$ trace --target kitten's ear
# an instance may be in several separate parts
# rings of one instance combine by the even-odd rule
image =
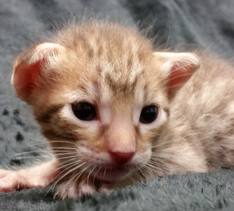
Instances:
[[[29,103],[30,99],[30,95],[35,88],[35,87],[40,86],[40,81],[43,81],[43,77],[45,76],[45,69],[55,62],[59,54],[65,50],[65,48],[59,44],[49,43],[41,43],[31,47],[25,51],[21,54],[19,56],[16,60],[13,68],[13,72],[12,76],[11,81],[18,96],[23,100]]]
[[[168,90],[168,95],[171,100],[174,97],[176,93],[186,82],[200,66],[200,62],[198,58],[195,54],[189,53],[179,53],[159,52],[155,52],[154,55],[162,60],[163,60],[162,71],[166,78]]]

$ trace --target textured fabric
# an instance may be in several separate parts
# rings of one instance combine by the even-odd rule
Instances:
[[[149,32],[148,36],[154,39],[155,47],[181,50],[195,48],[201,48],[226,58],[231,58],[234,52],[234,21],[233,17],[234,5],[234,0],[198,0],[194,1],[186,0],[143,0],[72,0],[68,1],[58,0],[0,0],[0,167],[5,168],[16,168],[35,164],[44,159],[48,159],[48,153],[44,138],[40,135],[40,131],[31,114],[28,106],[16,98],[10,83],[12,63],[17,54],[35,42],[45,40],[63,23],[76,17],[77,21],[91,17],[113,20],[129,25],[134,25]],[[155,179],[149,182],[134,185],[121,190],[112,191],[106,194],[96,194],[92,196],[86,196],[76,200],[70,200],[60,201],[53,198],[53,192],[50,188],[41,190],[36,189],[10,193],[0,193],[0,209],[5,211],[58,210],[64,211],[69,210],[136,210],[234,210],[234,186],[233,169],[223,169],[212,173],[202,174],[178,175]]]

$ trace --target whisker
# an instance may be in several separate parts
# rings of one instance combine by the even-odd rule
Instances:
[[[64,175],[62,174],[67,171],[69,169],[74,166],[79,166],[79,161],[75,160],[76,161],[71,160],[68,162],[64,162],[62,166],[61,164],[57,169],[57,170],[61,170],[62,169],[62,171],[60,171],[58,175],[56,176],[59,177],[60,175]]]
[[[45,149],[37,149],[28,151],[20,152],[15,153],[15,155],[29,154],[36,153],[48,153],[50,152],[45,152]]]
[[[138,172],[139,170],[144,179],[147,178],[147,177],[144,172],[143,170],[146,168],[142,169],[144,168],[140,168],[139,167]],[[141,179],[142,179],[142,178],[141,177]]]
[[[66,139],[62,140],[50,139],[49,142],[58,142],[59,144],[59,142],[63,143],[67,141]],[[70,144],[76,145],[76,143],[69,141]]]
[[[49,189],[47,193],[53,188],[64,178],[72,172],[73,172],[74,169],[77,169],[83,166],[85,163],[78,165],[80,163],[76,161],[77,162],[73,162],[69,165],[66,165],[62,167],[57,168],[58,170],[62,168],[64,168],[64,170],[59,173],[57,177],[58,177],[51,187]],[[69,167],[70,170],[68,171],[66,170],[68,169],[63,167]],[[64,174],[62,173],[67,172]]]
[[[104,172],[104,178],[106,175],[106,171],[107,169],[105,167]]]
[[[77,172],[78,173],[74,175],[70,181],[71,181],[75,178],[76,178],[74,182],[75,185],[77,181],[84,173],[91,165],[87,165],[89,166],[85,166],[87,167],[85,168],[80,169],[83,171]],[[81,180],[81,184],[83,184],[85,180],[82,182]]]
[[[96,173],[97,175],[99,173],[102,168],[102,166],[100,166]],[[93,179],[93,184],[95,187],[94,181]],[[97,167],[95,164],[95,169]]]
[[[151,146],[151,149],[157,148],[168,145],[168,143],[171,143],[168,141],[164,141],[166,142],[159,142]]]
[[[167,172],[166,168],[167,169],[166,165],[162,164],[161,161],[155,160],[157,161],[149,161],[151,162],[147,163],[147,167],[151,168],[149,169],[151,170],[157,174],[158,176],[161,172],[161,175],[164,175],[166,171]]]
[[[65,150],[70,151],[76,151],[77,149],[78,148],[70,147],[53,147],[53,151],[67,151]]]
[[[64,149],[71,150],[76,150],[76,148],[72,147],[53,147],[53,150],[66,150]]]
[[[11,159],[17,159],[15,158],[20,159],[37,159],[37,157],[35,156],[23,156],[25,157],[22,156],[20,157],[14,157]],[[42,157],[41,156],[41,158],[42,158]]]
[[[74,186],[76,182],[80,177],[83,173],[84,172],[83,169],[80,173],[79,171],[76,173],[75,174],[72,178],[71,176],[71,180],[70,178],[69,181],[66,182],[66,186],[70,187],[69,186],[69,182],[70,184],[74,178],[76,178],[74,184]],[[75,172],[77,168],[76,167],[71,170],[74,172]]]
[[[73,152],[70,150],[66,151],[56,151],[52,154],[57,155],[72,155],[77,156],[77,152],[75,152],[77,151]]]
[[[61,156],[74,155],[72,156],[77,157],[76,153],[74,153],[70,151],[66,152],[67,151],[63,152],[55,152],[54,155]]]
[[[75,168],[73,168],[68,171],[67,170],[69,170],[65,168],[62,172],[62,173],[66,171],[67,171],[66,173],[61,176],[63,177],[60,177],[58,181],[57,182],[57,183],[62,180],[62,179],[68,175],[72,172],[73,172],[73,169],[77,169],[85,165],[87,163],[85,162],[81,163],[83,164],[79,164],[79,162],[74,162],[73,165],[70,165],[72,166],[75,166]],[[70,167],[69,165],[69,169]]]
[[[143,174],[141,173],[142,169],[142,167],[138,167],[136,170],[136,172],[135,172],[131,175],[132,176],[128,178],[131,180],[131,183],[135,183],[135,181],[142,181],[143,177],[144,176],[140,174]]]
[[[66,175],[65,173],[64,177],[63,174],[60,178],[60,175],[64,173],[67,169],[64,169],[63,171],[58,174],[57,178],[53,183],[47,192],[46,194],[47,196],[48,192],[54,188],[55,188],[56,185],[66,176],[67,176],[67,174],[71,173],[69,172],[68,171]],[[77,166],[77,163],[72,163],[74,164],[70,165],[69,166],[70,169],[72,166],[72,168]]]
[[[89,181],[90,177],[96,168],[97,166],[96,165],[91,169],[93,170],[90,170],[88,175],[87,178],[87,184]],[[93,178],[93,185],[95,188],[94,180]],[[91,166],[91,165],[90,164],[90,166]]]
[[[58,170],[63,168],[67,169],[64,167],[68,167],[74,163],[76,163],[76,164],[80,162],[82,160],[72,159],[67,159],[64,161],[60,162],[60,166],[57,168]]]
[[[86,171],[88,170],[86,169],[89,169],[91,165],[87,166],[87,167],[83,169],[82,174]],[[81,180],[81,184],[82,186],[85,182],[86,180],[88,184],[89,183],[86,176],[86,179],[85,178],[82,182]]]
[[[67,173],[61,176],[55,183],[56,186],[60,181],[71,173],[75,171],[86,164],[87,163],[84,163],[79,165],[74,165],[74,167],[70,169]],[[83,171],[82,172],[78,172],[79,175],[81,175]],[[71,179],[67,182],[65,183],[68,184],[69,183]]]

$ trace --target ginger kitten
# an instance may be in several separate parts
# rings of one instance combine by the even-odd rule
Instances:
[[[234,112],[232,81],[234,77],[232,67],[223,61],[200,54],[186,53],[154,52],[151,42],[143,37],[135,29],[129,29],[117,24],[92,21],[78,26],[74,25],[59,32],[52,42],[39,43],[24,51],[17,59],[13,68],[12,83],[18,96],[32,107],[36,119],[41,127],[41,131],[47,139],[55,159],[40,165],[16,171],[6,170],[0,170],[0,191],[6,192],[18,189],[37,187],[43,187],[53,184],[58,184],[56,194],[62,198],[73,198],[98,191],[102,192],[114,188],[122,187],[142,180],[173,173],[204,172],[221,166],[232,166],[234,145],[232,144],[233,126],[232,116]]]

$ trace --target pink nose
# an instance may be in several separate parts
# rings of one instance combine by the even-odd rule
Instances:
[[[113,161],[117,163],[118,164],[124,164],[130,161],[133,157],[135,153],[133,152],[112,152],[110,151],[109,153]]]

